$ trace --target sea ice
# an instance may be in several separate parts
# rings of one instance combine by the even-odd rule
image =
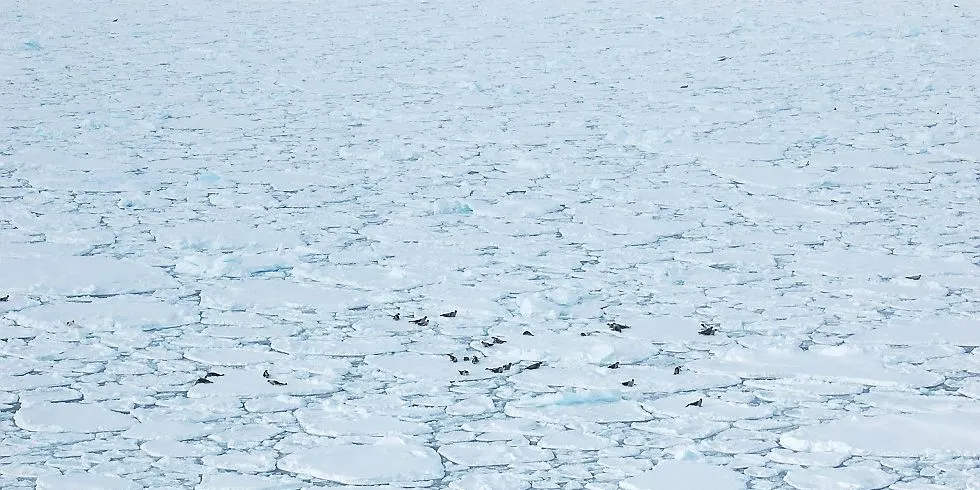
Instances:
[[[375,413],[366,413],[364,408],[359,409],[354,405],[343,405],[335,408],[317,407],[309,407],[296,410],[295,415],[300,425],[307,433],[334,437],[349,435],[370,435],[374,436],[399,435],[416,435],[429,433],[432,429],[427,424],[400,419],[394,416]]]
[[[458,479],[452,481],[449,485],[450,490],[526,490],[531,487],[530,478],[525,476],[512,474],[504,472],[471,472]]]
[[[131,260],[113,258],[102,256],[46,256],[9,259],[0,262],[0,277],[4,277],[3,289],[6,293],[52,295],[74,295],[79,296],[102,295],[139,294],[162,290],[179,288],[179,283],[162,269]]]
[[[863,343],[874,343],[900,345],[911,345],[935,343],[942,343],[960,346],[980,346],[980,321],[972,316],[934,316],[923,318],[918,318],[913,321],[891,321],[880,327],[861,332],[848,340]]]
[[[237,473],[224,472],[222,473],[211,473],[202,475],[200,483],[196,486],[194,490],[297,490],[302,487],[302,483],[298,482],[290,482],[288,479]]]
[[[238,222],[225,222],[199,221],[178,223],[169,226],[157,228],[153,233],[160,244],[166,247],[181,251],[202,251],[225,252],[247,250],[264,252],[296,247],[302,244],[300,238],[292,231]]]
[[[121,433],[122,437],[144,440],[167,439],[178,440],[189,440],[201,438],[211,433],[214,429],[206,424],[195,422],[161,419],[154,419],[142,420]]]
[[[25,430],[36,432],[58,432],[89,433],[126,430],[132,426],[136,421],[132,416],[116,412],[97,404],[85,403],[53,403],[44,402],[31,405],[22,405],[13,418],[17,426]]]
[[[828,451],[849,454],[887,456],[908,456],[942,454],[948,453],[969,456],[980,456],[980,434],[962,429],[970,425],[977,415],[969,412],[938,412],[907,415],[884,415],[869,417],[854,417],[837,420],[821,425],[806,426],[782,435],[779,441],[782,446],[797,451]]]
[[[438,454],[430,448],[388,438],[371,444],[335,445],[325,446],[286,455],[277,464],[281,470],[348,485],[408,484],[443,478],[444,474],[443,466]]]
[[[885,488],[898,480],[898,476],[870,466],[861,466],[849,467],[845,466],[832,468],[820,467],[814,467],[803,469],[792,469],[786,473],[784,480],[793,487],[799,490],[825,490],[829,488],[846,488],[850,490],[876,490]]]
[[[9,313],[9,317],[34,328],[60,334],[70,331],[73,328],[65,324],[72,320],[75,327],[88,331],[123,330],[138,329],[149,330],[186,325],[199,320],[199,314],[196,309],[187,305],[173,303],[145,296],[113,296],[106,298],[94,298],[84,301],[50,303]]]
[[[2,489],[297,490],[328,486],[382,490],[425,487],[478,490],[679,488],[777,490],[980,488],[977,430],[980,360],[977,308],[978,185],[976,8],[968,2],[780,2],[756,2],[748,8],[686,2],[480,2],[203,2],[175,0],[126,9],[90,2],[5,2],[0,20],[3,124],[0,134],[0,481]],[[715,335],[699,335],[701,321],[720,325]]]
[[[855,351],[846,356],[836,355],[824,355],[807,351],[794,352],[782,349],[754,350],[737,347],[720,354],[717,358],[697,362],[693,364],[700,371],[711,372],[734,373],[747,377],[789,377],[884,386],[918,388],[935,386],[942,383],[943,377],[920,368],[909,366],[888,366],[876,355]]]
[[[512,445],[503,440],[498,442],[459,442],[445,445],[439,448],[439,453],[447,459],[458,464],[471,467],[509,465],[554,460],[554,453],[547,449],[526,445]]]
[[[555,423],[588,422],[604,423],[617,422],[639,422],[651,419],[653,415],[643,410],[639,402],[623,399],[611,392],[607,393],[558,395],[544,395],[512,401],[506,404],[504,412],[510,417],[526,418],[541,422]]]
[[[73,472],[60,475],[42,475],[37,478],[36,485],[36,490],[136,490],[143,487],[132,481],[112,475]]]
[[[681,490],[743,490],[747,489],[745,477],[732,470],[707,463],[681,460],[662,461],[646,472],[620,482],[620,487],[624,490],[659,490],[665,488]]]
[[[271,384],[268,379],[262,377],[262,372],[255,370],[235,370],[225,372],[223,377],[213,378],[211,384],[194,384],[188,388],[187,394],[188,398],[215,398],[219,400],[228,397],[248,397],[278,396],[283,394],[298,395],[321,395],[335,392],[339,389],[332,378],[326,377],[312,377],[304,379],[292,379],[277,376],[276,380],[287,384],[280,386]],[[224,359],[232,359],[230,356]]]
[[[315,308],[327,310],[331,312],[370,304],[363,292],[337,288],[330,285],[292,282],[279,279],[246,279],[225,285],[206,287],[201,294],[201,307],[222,310],[264,311],[269,312],[279,310]]]
[[[767,418],[773,415],[773,409],[764,405],[746,405],[699,395],[690,394],[686,395],[675,395],[657,398],[656,400],[642,402],[643,408],[656,414],[672,418],[677,417],[697,417],[711,420],[730,421]],[[699,399],[703,400],[700,407],[690,407],[686,405],[695,402]]]
[[[566,431],[545,434],[538,442],[539,447],[550,449],[587,451],[594,450],[598,450],[612,446],[615,442],[603,437],[593,434],[570,430]]]

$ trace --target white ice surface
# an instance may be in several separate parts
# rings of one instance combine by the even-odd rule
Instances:
[[[136,422],[131,416],[113,411],[100,404],[78,403],[42,403],[21,406],[14,417],[17,426],[25,430],[35,432],[50,432],[89,433],[126,430]]]
[[[410,483],[442,478],[444,474],[443,466],[437,453],[430,448],[400,441],[386,439],[371,444],[349,445],[330,445],[287,455],[279,460],[278,466],[282,470],[349,485],[372,485]]]
[[[82,296],[91,295],[113,295],[142,293],[177,288],[179,283],[164,270],[137,261],[100,256],[42,256],[38,257],[6,257],[0,264],[0,277],[5,277],[4,290],[21,296],[26,294]]]
[[[755,3],[591,1],[155,2],[139,4],[53,1],[4,3],[0,19],[0,364],[0,489],[282,490],[336,488],[486,490],[660,488],[806,490],[980,488],[980,324],[980,194],[977,183],[980,149],[976,35],[980,10],[972,3],[798,1]],[[718,324],[715,335],[699,335],[700,323]]]
[[[878,386],[918,388],[935,386],[943,382],[941,376],[913,366],[890,366],[877,355],[856,349],[842,349],[838,352],[823,354],[810,351],[802,352],[774,347],[764,350],[734,348],[721,353],[715,358],[697,363],[697,368],[706,372],[717,371],[739,374],[746,377],[794,377],[827,381],[840,381]]]
[[[734,471],[708,464],[698,462],[678,460],[667,460],[656,464],[653,469],[619,483],[622,490],[655,490],[667,487],[683,490],[698,490],[708,488],[719,490],[742,490],[746,488],[745,478]]]
[[[407,435],[424,434],[431,431],[430,427],[422,423],[400,420],[396,417],[379,414],[357,409],[354,405],[327,409],[323,407],[310,407],[301,409],[294,412],[301,427],[309,434],[329,436],[366,435],[373,436],[396,435],[402,434]]]
[[[825,451],[849,454],[884,456],[910,456],[949,453],[976,456],[980,456],[980,433],[963,429],[971,427],[977,416],[977,412],[939,412],[908,415],[888,415],[844,418],[820,425],[806,426],[780,436],[780,445],[798,451]]]
[[[878,468],[863,466],[856,467],[816,468],[795,469],[788,472],[783,479],[794,488],[801,490],[818,490],[830,488],[845,488],[851,490],[874,490],[887,488],[899,478],[895,475]]]
[[[77,472],[60,475],[45,475],[38,478],[36,485],[37,490],[134,490],[142,488],[134,482],[117,476],[108,475],[90,474]]]
[[[447,445],[440,448],[440,454],[452,462],[466,466],[494,466],[548,461],[554,458],[554,454],[551,450],[524,445],[513,446],[503,442],[460,442]]]
[[[931,318],[927,317],[908,321],[887,323],[879,328],[859,333],[851,340],[857,342],[878,343],[898,345],[916,345],[936,343],[943,343],[961,346],[980,346],[980,321],[974,317],[947,317]]]

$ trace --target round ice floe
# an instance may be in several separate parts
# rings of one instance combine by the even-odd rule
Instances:
[[[116,330],[121,328],[149,330],[191,324],[199,319],[197,309],[186,305],[176,305],[150,297],[129,295],[104,298],[95,298],[89,301],[74,301],[49,303],[7,314],[20,323],[34,328],[62,334],[67,331],[66,322],[74,321],[74,327],[86,331]]]
[[[373,485],[409,483],[437,479],[444,477],[444,469],[439,455],[431,448],[392,439],[384,439],[374,444],[366,445],[341,445],[321,447],[291,454],[279,459],[278,468],[285,471],[302,474],[321,479],[351,485]]]
[[[667,488],[676,489],[707,490],[743,490],[747,487],[745,477],[736,472],[729,469],[701,462],[673,460],[661,462],[649,471],[620,482],[620,487],[625,490],[659,490]]]
[[[458,442],[442,446],[439,450],[440,454],[455,463],[465,466],[491,466],[548,461],[554,458],[554,453],[550,450],[528,445],[513,446],[505,441],[496,441],[494,442]]]
[[[379,436],[388,435],[413,435],[429,433],[432,429],[427,424],[403,420],[396,417],[366,412],[355,407],[347,405],[335,408],[305,408],[296,410],[295,415],[301,426],[307,433],[326,436],[369,435]]]
[[[4,291],[45,295],[106,295],[149,292],[164,289],[172,289],[179,286],[176,280],[162,269],[137,262],[102,256],[65,256],[61,257],[27,257],[14,260],[6,260],[0,264],[0,277],[4,277]]]
[[[773,410],[766,406],[758,405],[754,406],[729,402],[721,399],[690,395],[667,396],[648,402],[643,402],[643,408],[654,413],[670,416],[696,416],[713,420],[730,421],[765,418],[773,415]],[[703,400],[700,407],[686,406],[694,401],[698,399]]]
[[[14,420],[17,426],[25,430],[37,432],[59,432],[88,433],[125,430],[132,426],[136,421],[132,416],[119,413],[99,405],[83,403],[45,403],[21,406],[15,415]]]
[[[614,442],[606,438],[597,435],[571,430],[552,433],[547,434],[541,438],[537,445],[540,447],[548,449],[571,450],[598,450],[612,446]]]
[[[899,476],[887,473],[878,468],[867,466],[856,466],[854,467],[820,468],[792,469],[784,476],[784,480],[793,487],[800,490],[825,490],[829,488],[846,488],[850,490],[871,490],[882,489],[897,481]]]
[[[69,473],[62,475],[40,475],[36,481],[36,490],[135,490],[143,487],[132,481],[117,476],[86,473]]]
[[[640,404],[634,401],[624,400],[618,392],[581,392],[565,394],[552,394],[529,397],[509,402],[505,405],[505,413],[509,416],[554,423],[589,422],[605,423],[610,422],[636,422],[650,420],[652,415],[642,409]]]
[[[828,451],[848,454],[890,456],[917,456],[941,453],[952,453],[967,456],[980,455],[980,433],[962,429],[971,426],[977,417],[977,413],[965,412],[925,413],[910,415],[887,415],[871,417],[856,417],[834,421],[826,424],[803,427],[782,435],[779,441],[781,446],[797,451]]]

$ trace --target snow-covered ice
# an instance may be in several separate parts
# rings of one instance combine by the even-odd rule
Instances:
[[[905,456],[928,455],[939,453],[980,456],[980,436],[977,432],[963,429],[969,428],[977,416],[977,412],[939,412],[905,415],[889,415],[842,418],[826,424],[808,426],[783,434],[779,440],[782,446],[798,451],[839,452],[849,454],[887,456]]]
[[[722,490],[742,490],[746,488],[745,477],[732,470],[705,463],[680,460],[667,460],[659,463],[651,470],[638,475],[621,482],[620,487],[624,490],[653,490],[667,487],[688,490],[695,490],[707,488]]]
[[[73,472],[60,475],[45,475],[38,478],[36,486],[37,490],[135,490],[141,487],[134,482],[117,476],[107,475],[92,474],[81,472]]]
[[[785,481],[795,489],[804,490],[816,490],[830,488],[844,488],[856,490],[873,490],[885,488],[898,480],[897,476],[877,468],[866,466],[843,466],[845,467],[793,469],[786,474]]]
[[[895,489],[980,488],[980,185],[980,107],[976,73],[980,9],[973,3],[796,1],[755,3],[596,1],[190,2],[8,2],[0,10],[0,425],[0,489],[298,490],[311,488],[588,489]]]
[[[285,471],[308,475],[319,479],[352,485],[408,484],[429,480],[441,479],[444,475],[443,465],[438,455],[430,448],[405,442],[386,439],[371,444],[339,445],[320,447],[297,453],[289,454],[278,461],[279,468]]]
[[[14,420],[18,427],[26,431],[39,432],[51,432],[88,433],[105,432],[125,430],[134,424],[135,420],[131,416],[116,412],[99,404],[77,403],[66,402],[62,403],[43,403],[23,405],[16,412]]]

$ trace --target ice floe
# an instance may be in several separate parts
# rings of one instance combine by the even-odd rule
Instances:
[[[677,460],[667,460],[660,462],[648,471],[620,482],[619,486],[624,490],[654,490],[667,487],[675,489],[692,490],[700,490],[708,488],[719,490],[746,490],[746,478],[733,470],[701,462]]]
[[[21,406],[13,418],[17,426],[25,430],[36,432],[51,432],[90,433],[125,430],[133,426],[136,421],[132,416],[114,411],[97,404],[79,402],[75,403],[56,403],[42,402],[37,404]]]
[[[88,296],[132,294],[143,294],[161,290],[179,288],[179,283],[163,269],[130,260],[99,256],[44,256],[10,259],[0,262],[0,276],[5,278],[4,291],[25,294],[65,296]]]
[[[780,436],[780,445],[796,451],[824,451],[860,455],[895,456],[930,455],[947,453],[973,456],[980,455],[980,434],[962,429],[969,426],[976,417],[976,413],[950,412],[937,412],[906,415],[884,415],[868,417],[856,416],[833,421],[825,424],[802,427]]]
[[[389,438],[370,444],[342,445],[330,445],[286,455],[278,463],[278,468],[285,471],[306,475],[315,478],[350,485],[408,484],[440,479],[444,476],[444,469],[438,454],[430,448]]]

